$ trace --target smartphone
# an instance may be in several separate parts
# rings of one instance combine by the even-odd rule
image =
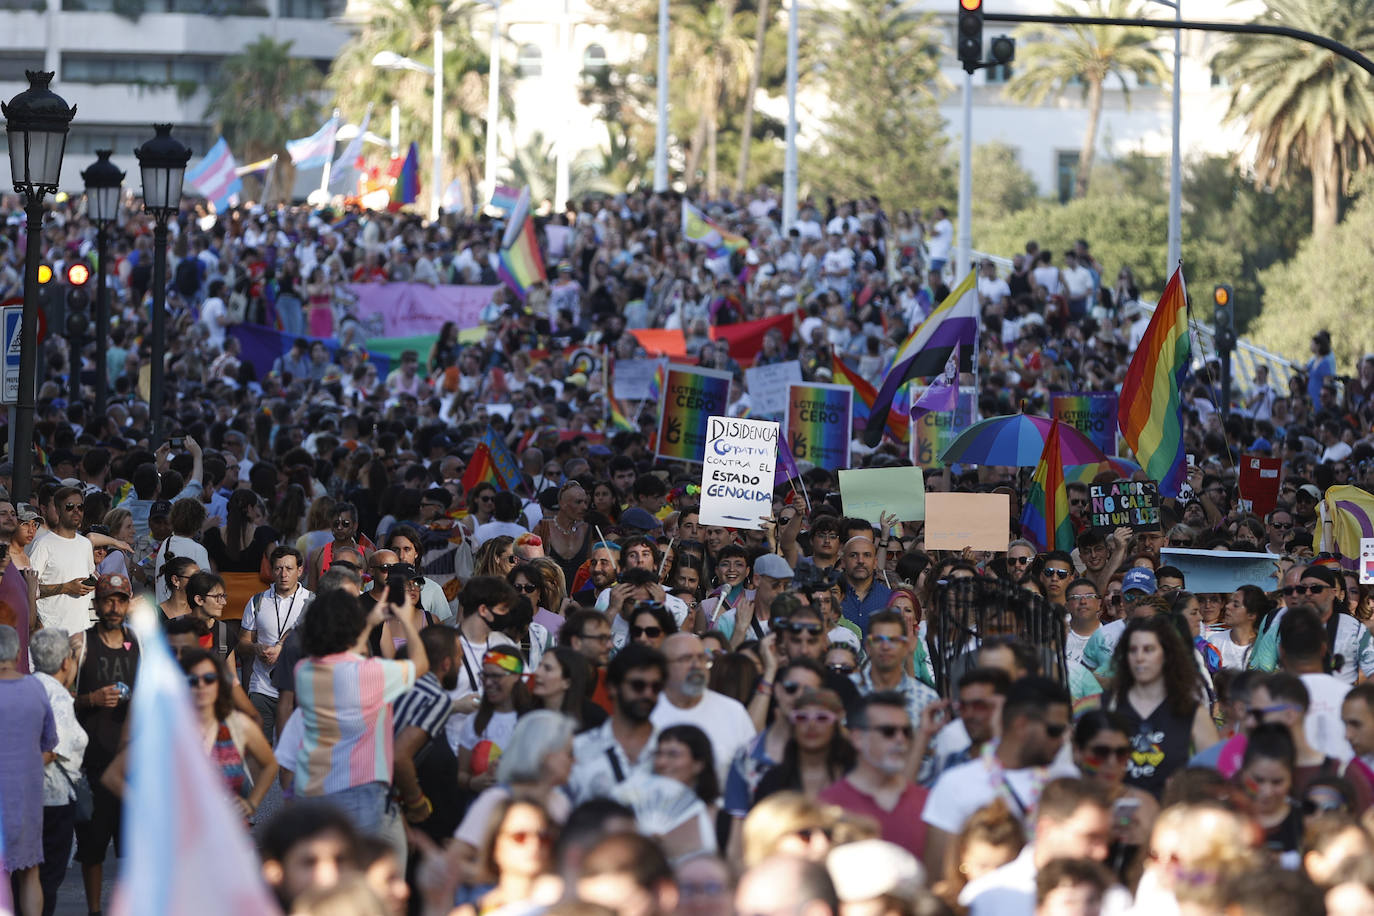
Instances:
[[[1127,796],[1120,798],[1115,802],[1113,810],[1113,817],[1116,823],[1124,827],[1132,823],[1136,813],[1141,806],[1141,801],[1137,798]]]
[[[386,583],[387,591],[387,600],[389,604],[400,607],[406,603],[406,592],[407,578],[403,573],[393,572],[388,575]]]
[[[98,577],[93,574],[83,580],[83,584],[94,587],[98,581]]]
[[[185,438],[180,436],[175,436],[169,438],[169,447],[174,450],[180,450],[184,448],[185,442]]]

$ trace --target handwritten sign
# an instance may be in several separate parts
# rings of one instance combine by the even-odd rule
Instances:
[[[924,549],[962,550],[967,547],[977,550],[1003,552],[1007,550],[1010,538],[1010,496],[1005,493],[987,493],[930,492],[926,494],[926,522],[924,532]]]
[[[700,512],[702,524],[758,531],[761,527],[760,517],[771,513],[779,431],[779,423],[772,421],[712,416],[708,418],[701,490]]]
[[[1117,480],[1109,483],[1089,484],[1089,523],[1091,527],[1109,532],[1118,527],[1128,526],[1137,531],[1157,531],[1161,528],[1158,487],[1155,481],[1139,481]]]
[[[746,385],[754,413],[766,417],[781,417],[787,409],[789,385],[803,381],[799,361],[792,361],[752,367],[745,370]]]
[[[893,467],[889,468],[842,469],[838,473],[843,508],[847,516],[868,520],[876,527],[880,525],[880,516],[885,513],[895,515],[899,521],[917,521],[925,518],[925,503],[924,476],[918,467]]]

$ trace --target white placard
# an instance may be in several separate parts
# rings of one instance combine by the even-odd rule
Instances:
[[[613,376],[613,396],[619,400],[643,401],[649,397],[652,382],[660,361],[655,359],[623,359],[615,361]]]
[[[761,530],[760,517],[771,514],[779,430],[779,423],[772,421],[712,416],[708,418],[701,490],[700,524],[748,530]]]
[[[790,384],[803,381],[799,361],[793,361],[753,367],[745,370],[746,384],[753,410],[759,415],[780,417],[788,410],[788,396]]]

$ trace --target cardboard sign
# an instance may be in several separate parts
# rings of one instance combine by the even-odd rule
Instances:
[[[667,369],[661,400],[660,423],[655,451],[660,457],[698,463],[702,462],[706,444],[708,420],[712,416],[725,415],[731,376],[729,372],[670,364]]]
[[[770,365],[752,367],[745,370],[746,386],[755,415],[767,417],[782,417],[787,409],[789,385],[803,381],[799,362],[794,360]]]
[[[615,361],[613,376],[613,395],[617,400],[628,401],[641,401],[650,397],[653,380],[660,361],[655,359],[624,359]]]
[[[1135,531],[1157,531],[1161,529],[1160,502],[1157,482],[1117,480],[1110,483],[1088,485],[1090,502],[1088,520],[1091,527],[1109,532],[1120,526],[1129,526]]]
[[[708,417],[703,467],[700,508],[701,524],[751,530],[761,529],[760,517],[771,514],[779,429],[778,422],[715,416]]]
[[[976,417],[978,389],[972,386],[960,386],[955,412],[925,414],[910,424],[910,459],[914,465],[924,469],[938,469],[944,467],[940,457],[960,433],[974,422]],[[913,403],[925,392],[926,386],[911,385],[911,399]]]
[[[1278,587],[1277,570],[1277,557],[1264,553],[1168,548],[1160,550],[1161,564],[1173,566],[1183,572],[1186,590],[1198,594],[1230,594],[1243,585],[1255,585],[1269,592]]]
[[[1106,455],[1115,454],[1118,410],[1118,395],[1114,392],[1072,392],[1063,394],[1055,394],[1052,398],[1052,418],[1058,419],[1080,431]]]
[[[1242,509],[1263,516],[1272,511],[1277,505],[1280,483],[1281,459],[1247,454],[1241,457],[1239,481],[1240,504]]]
[[[846,515],[870,521],[875,527],[880,525],[880,516],[885,513],[897,515],[898,521],[917,521],[925,518],[927,496],[924,490],[924,475],[918,467],[892,467],[890,468],[842,469],[838,473],[843,508]]]
[[[807,461],[830,472],[849,467],[852,424],[853,389],[847,385],[809,383],[791,385],[788,390],[784,432],[794,458],[799,461]]]
[[[1006,552],[1010,539],[1010,496],[1004,493],[978,493],[932,492],[926,494],[926,522],[924,532],[924,545],[926,550],[940,549],[961,550],[967,547],[977,550]]]
[[[1361,538],[1361,545],[1360,559],[1358,567],[1360,584],[1374,584],[1374,538]]]

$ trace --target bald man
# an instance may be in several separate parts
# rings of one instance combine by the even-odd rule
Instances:
[[[735,894],[735,908],[738,913],[789,913],[801,916],[832,916],[839,913],[840,907],[835,888],[824,865],[796,857],[776,856],[765,860],[748,871],[741,878]]]
[[[877,552],[873,541],[869,536],[859,535],[849,539],[841,549],[842,588],[841,615],[857,625],[867,636],[869,617],[885,609],[891,594],[889,586],[877,577]]]
[[[665,640],[663,648],[669,674],[650,719],[657,732],[674,725],[691,724],[701,729],[711,741],[717,774],[722,785],[736,751],[754,738],[756,731],[746,708],[739,701],[707,689],[708,672],[707,658],[701,639],[690,633],[675,633]]]

